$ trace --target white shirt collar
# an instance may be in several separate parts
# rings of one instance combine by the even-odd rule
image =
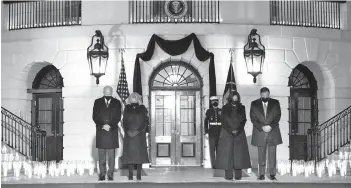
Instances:
[[[111,97],[108,101],[104,96],[105,103],[109,104],[111,100]]]

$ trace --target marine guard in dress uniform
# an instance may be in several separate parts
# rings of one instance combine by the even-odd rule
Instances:
[[[219,101],[217,96],[213,96],[209,98],[212,105],[212,108],[208,109],[206,112],[206,114],[204,126],[205,134],[209,134],[209,146],[211,162],[212,168],[215,169],[216,155],[217,146],[220,132],[221,128],[221,110],[222,109],[218,108]]]

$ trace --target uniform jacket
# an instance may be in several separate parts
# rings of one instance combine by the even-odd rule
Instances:
[[[130,104],[131,105],[126,105],[123,117],[123,126],[125,134],[123,145],[123,164],[138,164],[149,163],[149,159],[147,150],[146,133],[149,132],[149,119],[147,110],[144,105]]]
[[[227,170],[229,166],[229,160],[233,159],[233,169],[244,169],[251,168],[251,163],[250,158],[246,136],[244,128],[247,120],[246,117],[245,106],[241,105],[241,104],[234,106],[230,103],[227,103],[222,109],[222,126],[219,139],[217,150],[216,164],[216,168],[221,169]],[[232,131],[236,130],[239,132],[233,136]]]
[[[119,147],[118,130],[118,124],[121,118],[121,104],[119,100],[111,97],[109,106],[107,108],[106,103],[104,97],[101,98],[97,99],[96,99],[94,103],[93,112],[93,121],[95,122],[96,126],[96,148],[110,149],[117,148]],[[110,125],[110,129],[111,130],[107,131],[103,129],[102,128],[104,124],[106,124]]]
[[[222,110],[219,108],[211,108],[207,110],[206,113],[205,119],[204,126],[205,133],[208,133],[210,138],[218,138],[220,130],[222,126],[220,125],[210,125],[211,121],[213,123],[221,123],[221,114]]]
[[[251,103],[250,115],[251,121],[253,125],[253,130],[251,144],[254,146],[264,146],[266,142],[265,139],[266,138],[269,146],[275,146],[281,144],[282,144],[281,131],[280,133],[279,123],[281,116],[281,110],[279,101],[275,99],[270,98],[268,102],[267,110],[267,114],[265,118],[264,111],[262,102],[261,98],[256,100]],[[265,125],[269,125],[273,128],[272,129],[269,133],[265,133],[262,128]]]

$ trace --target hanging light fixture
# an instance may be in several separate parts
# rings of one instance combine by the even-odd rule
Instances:
[[[90,46],[87,49],[87,57],[90,69],[91,76],[92,75],[96,77],[96,84],[99,84],[99,78],[104,75],[105,75],[109,53],[108,48],[105,44],[104,41],[104,37],[101,32],[102,31],[96,29],[95,34],[92,38]]]
[[[247,68],[247,72],[253,76],[253,82],[256,83],[256,77],[260,74],[262,74],[262,70],[264,62],[265,56],[265,48],[263,44],[261,43],[261,39],[259,34],[257,34],[257,29],[252,29],[249,35],[248,36],[248,40],[247,44],[244,46],[244,56]]]

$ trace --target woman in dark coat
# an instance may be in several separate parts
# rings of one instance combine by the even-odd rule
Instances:
[[[225,170],[225,179],[229,180],[233,180],[233,168],[235,171],[235,179],[240,180],[242,176],[242,169],[251,168],[251,164],[247,141],[245,132],[244,127],[247,120],[246,117],[245,106],[240,103],[240,95],[236,92],[232,92],[227,99],[227,104],[224,105],[222,109],[221,122],[222,120],[222,127],[220,133],[218,145],[217,147],[216,164],[217,169],[221,169]]]
[[[129,96],[127,104],[124,111],[123,120],[123,124],[125,135],[123,145],[123,164],[128,165],[129,173],[129,177],[128,175],[129,180],[133,180],[133,172],[135,164],[137,167],[137,179],[141,181],[141,171],[143,163],[149,163],[149,159],[147,150],[146,135],[149,131],[149,121],[148,114],[147,110],[144,105],[141,104],[141,97],[138,93],[133,93]]]

